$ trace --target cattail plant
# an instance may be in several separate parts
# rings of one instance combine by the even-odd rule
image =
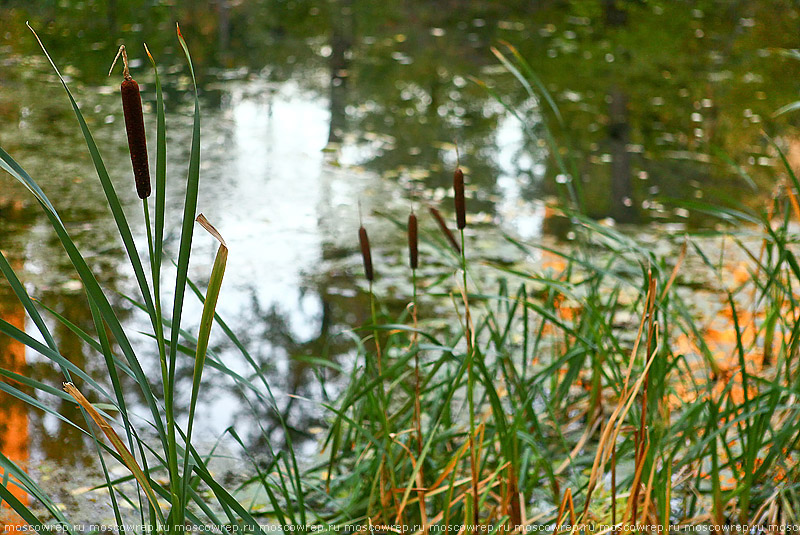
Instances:
[[[474,442],[475,438],[474,378],[472,362],[474,354],[469,306],[467,280],[467,269],[465,247],[466,208],[463,172],[458,165],[455,170],[453,179],[454,201],[457,227],[460,231],[461,247],[457,249],[461,254],[461,258],[463,282],[463,296],[465,307],[465,337],[467,349],[467,393],[469,412],[469,422],[470,430],[469,443],[473,501],[472,508],[474,525],[479,525],[478,494],[477,453]]]
[[[370,244],[367,232],[363,224],[360,224],[358,235],[365,276],[369,283],[370,306],[373,325],[375,329],[374,334],[374,338],[376,350],[378,375],[382,375],[381,349],[377,329],[377,316],[375,306],[375,301],[373,287],[374,277],[374,273],[372,261]]]
[[[121,84],[121,94],[130,155],[133,169],[137,193],[140,199],[146,199],[151,194],[151,185],[141,97],[138,83],[130,75],[125,45],[121,45],[113,64],[112,69],[117,59],[121,54],[123,62],[123,80]]]
[[[360,223],[358,235],[365,276],[369,283],[369,290],[371,317],[373,326],[373,335],[376,352],[377,375],[380,381],[377,388],[379,417],[387,431],[384,447],[388,449],[391,445],[388,441],[390,433],[387,412],[388,403],[383,382],[382,355],[378,330],[377,314],[373,284],[375,280],[371,254],[371,249],[367,232],[364,226]],[[386,492],[387,484],[389,488],[397,488],[394,473],[394,467],[390,457],[385,456],[380,475],[381,515],[385,515],[388,510],[390,501],[393,501],[397,506],[395,493]],[[359,206],[359,220],[360,218],[360,204]]]
[[[418,221],[413,209],[408,218],[407,228],[409,252],[409,264],[412,271],[412,314],[414,329],[412,336],[412,343],[415,353],[414,424],[416,433],[417,453],[420,457],[422,453],[423,443],[421,425],[420,363],[417,331],[418,325],[417,288],[416,271],[418,267]],[[421,466],[417,476],[419,504],[420,515],[423,525],[427,524],[424,485],[424,478]]]
[[[377,329],[377,317],[375,307],[374,290],[373,292],[374,273],[371,255],[371,250],[368,235],[366,230],[362,223],[358,230],[359,242],[365,275],[365,277],[369,282],[370,305],[373,325]],[[381,351],[377,330],[375,330],[374,335],[376,348],[378,375],[382,374]]]

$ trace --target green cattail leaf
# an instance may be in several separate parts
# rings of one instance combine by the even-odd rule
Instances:
[[[153,282],[156,305],[160,317],[160,274],[162,262],[165,213],[166,167],[167,158],[165,112],[162,88],[157,68],[155,61],[146,45],[144,47],[153,68],[155,78],[157,125],[156,148],[156,164],[155,181],[156,185],[155,202],[155,223],[153,258]]]
[[[181,485],[177,471],[177,450],[175,432],[175,421],[173,411],[173,397],[175,390],[175,380],[178,340],[183,310],[188,272],[199,186],[200,160],[200,108],[195,76],[190,53],[178,26],[177,34],[191,73],[194,92],[194,110],[191,146],[180,240],[170,336],[168,372],[167,384],[165,388],[170,447],[169,448],[169,459],[173,500],[180,500],[174,505],[172,522],[177,526],[183,523],[185,504],[177,494],[185,495],[185,491],[180,489]]]
[[[11,476],[15,479],[13,483],[38,500],[46,509],[64,528],[67,533],[74,534],[73,524],[69,522],[61,511],[56,505],[29,475],[0,451],[0,465],[5,477]],[[43,524],[28,507],[22,503],[8,490],[7,485],[3,484],[0,488],[0,499],[4,500],[27,522],[35,528]],[[44,530],[36,529],[38,534]]]
[[[220,242],[209,282],[202,313],[196,348],[191,397],[186,438],[186,443],[191,443],[192,432],[198,396],[207,353],[210,334],[227,261],[228,249],[224,240],[217,230],[210,224],[201,213],[197,218],[198,223]],[[183,481],[184,503],[190,478],[185,476],[188,474],[190,455],[184,455],[184,476]]]

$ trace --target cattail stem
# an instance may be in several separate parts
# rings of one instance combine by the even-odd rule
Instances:
[[[151,222],[148,203],[146,199],[142,199],[144,217],[148,242],[148,249],[151,260],[154,256],[154,249],[153,236],[151,226]],[[154,267],[151,262],[151,271],[153,276],[153,280],[155,280],[155,272]]]
[[[421,426],[420,364],[418,338],[417,332],[418,324],[417,293],[417,282],[416,269],[412,269],[412,315],[414,331],[412,334],[412,345],[415,352],[415,392],[414,415],[417,438],[417,452],[419,456],[422,451],[423,444]]]
[[[616,524],[616,441],[614,440],[611,445],[612,449],[611,460],[611,489],[612,511],[612,525],[613,527],[612,534],[616,535],[617,531]]]
[[[388,452],[392,446],[391,431],[387,410],[388,404],[383,382],[382,355],[378,327],[375,293],[373,288],[374,276],[369,239],[366,230],[362,224],[359,228],[359,241],[366,279],[369,281],[370,310],[373,328],[373,335],[376,351],[376,369],[378,380],[378,415],[383,425],[384,446]],[[391,489],[397,488],[393,458],[384,454],[381,464],[379,483],[380,487],[381,513],[382,518],[385,522],[390,499],[398,508],[396,492],[385,493],[385,489],[387,482]],[[367,357],[366,367],[368,371],[371,367]]]
[[[374,293],[373,288],[373,282],[370,280],[369,286],[370,306],[372,323],[373,325],[373,336],[376,350],[377,362],[377,368],[378,376],[382,376],[382,358],[381,349],[377,325],[377,317]],[[383,390],[382,382],[381,384],[381,390]]]
[[[423,446],[421,424],[420,352],[417,330],[418,326],[417,274],[418,262],[418,222],[413,210],[409,216],[407,229],[409,250],[409,262],[412,272],[412,299],[411,310],[414,330],[411,339],[412,349],[415,355],[415,366],[414,375],[415,379],[414,390],[414,425],[416,433],[417,459],[421,457]],[[423,535],[427,534],[427,524],[423,469],[421,465],[417,473],[418,494],[420,518],[423,526]]]
[[[479,512],[478,479],[478,461],[475,440],[474,373],[473,369],[474,349],[472,338],[471,321],[469,306],[465,235],[464,230],[466,226],[466,210],[463,172],[458,165],[454,171],[453,186],[457,227],[460,231],[461,247],[456,249],[461,252],[461,261],[465,310],[465,335],[467,350],[467,394],[469,410],[469,443],[473,501],[473,521],[475,526],[480,525]]]
[[[379,416],[383,425],[384,451],[389,451],[392,445],[392,432],[388,415],[388,408],[389,404],[384,386],[382,366],[382,354],[378,330],[376,302],[372,280],[369,284],[370,306],[373,329],[373,336],[376,348],[378,385],[378,404]],[[385,515],[388,510],[390,500],[394,505],[396,511],[399,506],[397,493],[393,492],[385,493],[386,482],[392,490],[397,488],[396,471],[392,456],[384,454],[381,466],[380,482],[381,504],[381,514],[385,521]]]
[[[474,396],[474,376],[473,367],[474,349],[472,341],[471,320],[469,308],[467,268],[465,249],[465,240],[464,229],[460,228],[461,240],[461,256],[465,310],[465,336],[467,348],[467,393],[469,412],[469,440],[472,492],[473,492],[473,521],[475,526],[479,525],[478,467],[478,462],[475,444],[475,419]]]
[[[417,455],[418,463],[421,456],[423,447],[423,438],[421,426],[421,392],[420,369],[420,351],[417,332],[418,326],[417,272],[416,274],[416,267],[412,267],[412,314],[414,330],[412,334],[412,343],[415,354],[415,385],[414,416],[416,431]],[[423,527],[423,535],[427,534],[427,526],[424,475],[422,465],[418,469],[417,482],[419,488],[418,495],[420,516]]]
[[[385,427],[386,434],[388,435],[388,419],[386,416],[386,399],[382,377],[381,350],[377,327],[377,317],[372,279],[368,275],[369,285],[370,311],[373,328],[373,335],[376,351],[377,376],[380,378],[379,383],[378,394],[379,410],[382,414],[383,423]],[[386,481],[386,455],[381,462],[379,487],[382,521],[387,522],[386,513],[388,505],[385,491]],[[363,255],[364,249],[362,245],[362,256],[364,260],[366,271],[367,260],[371,257]],[[366,369],[369,371],[369,358],[367,355]],[[369,246],[367,240],[367,251],[369,251]],[[371,259],[370,261],[370,274],[371,272]],[[366,231],[362,234],[366,237]],[[364,230],[362,226],[360,230]]]

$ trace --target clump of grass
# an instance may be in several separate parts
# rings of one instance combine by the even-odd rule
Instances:
[[[466,225],[463,175],[454,174],[455,223],[463,235],[459,244],[436,207],[431,209],[431,225],[440,228],[448,244],[431,239],[432,249],[445,256],[448,245],[461,256],[462,286],[442,291],[439,276],[430,297],[459,296],[474,320],[437,330],[421,328],[427,349],[420,379],[424,394],[417,410],[416,380],[406,382],[407,366],[417,329],[403,329],[402,318],[384,320],[385,352],[395,356],[383,375],[391,405],[388,417],[395,429],[416,429],[418,413],[428,415],[422,451],[393,443],[388,451],[396,460],[398,481],[405,481],[402,504],[411,500],[423,465],[425,469],[425,506],[411,521],[420,521],[425,511],[429,524],[488,523],[492,525],[611,523],[616,527],[740,521],[760,522],[781,517],[777,498],[796,505],[791,475],[799,472],[796,460],[780,460],[779,451],[789,455],[800,432],[799,411],[788,400],[797,368],[786,364],[800,340],[792,289],[800,280],[792,249],[797,240],[789,231],[789,215],[794,213],[791,190],[768,214],[783,213],[779,229],[764,214],[695,204],[692,208],[751,225],[729,235],[753,266],[753,277],[731,290],[725,290],[724,263],[712,261],[703,250],[708,236],[688,239],[675,255],[660,257],[636,238],[600,224],[569,208],[563,210],[579,238],[569,247],[558,248],[506,238],[526,258],[553,256],[560,267],[546,270],[522,261],[513,265],[490,265],[493,271],[475,280],[464,277],[476,261],[466,257],[463,232]],[[679,288],[683,269],[690,260],[695,271],[699,263],[720,279],[720,296],[728,305],[736,373],[725,376],[720,353],[702,324],[710,318],[698,317]],[[356,491],[358,479],[344,474],[356,467],[340,455],[332,480],[341,493]],[[735,297],[753,294],[764,323],[742,324],[740,317],[750,304],[737,304]],[[762,351],[777,356],[779,363],[752,372],[751,355]],[[367,384],[354,382],[340,410],[359,411],[350,404]],[[376,444],[359,440],[355,432],[357,458],[365,459]],[[749,235],[761,235],[762,253],[756,256],[744,239]],[[461,336],[474,341],[463,355],[456,348]],[[755,482],[766,474],[779,486]],[[416,300],[416,273],[412,270],[412,296]],[[376,437],[390,432],[373,428]],[[686,339],[697,348],[687,352]],[[343,415],[334,421],[346,426]]]

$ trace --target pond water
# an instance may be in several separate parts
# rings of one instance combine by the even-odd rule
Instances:
[[[297,398],[336,397],[336,377],[322,390],[312,368],[296,358],[314,356],[352,362],[354,348],[344,333],[364,322],[370,312],[357,251],[358,203],[371,234],[378,269],[388,275],[377,289],[390,307],[402,308],[407,291],[398,281],[404,257],[404,235],[377,211],[403,220],[412,205],[422,214],[427,202],[450,208],[448,188],[458,149],[470,186],[470,210],[485,233],[484,254],[503,257],[499,238],[503,232],[529,239],[555,239],[559,228],[544,217],[564,181],[580,185],[584,208],[592,215],[649,224],[664,220],[692,227],[705,221],[688,217],[687,203],[712,198],[729,204],[762,202],[778,176],[777,154],[762,133],[768,133],[791,152],[793,115],[772,117],[773,111],[797,98],[800,63],[774,50],[794,46],[797,10],[770,1],[733,7],[723,2],[645,3],[619,14],[597,2],[541,7],[492,2],[406,2],[396,6],[345,0],[331,2],[177,2],[107,2],[0,2],[0,144],[37,180],[59,210],[75,240],[120,309],[130,332],[148,329],[148,321],[120,295],[137,296],[133,278],[68,101],[24,23],[30,20],[70,83],[91,128],[133,226],[140,250],[147,250],[140,205],[134,190],[118,93],[119,75],[105,76],[120,42],[128,47],[133,74],[142,86],[149,140],[155,140],[154,88],[141,45],[145,40],[164,73],[169,148],[166,259],[175,258],[191,132],[191,86],[174,34],[174,21],[180,21],[199,75],[203,141],[199,208],[229,242],[230,254],[219,310],[268,373],[280,405],[312,451],[323,413]],[[7,176],[0,178],[0,245],[35,298],[89,331],[93,323],[79,281],[41,212],[26,191]],[[52,470],[97,469],[91,447],[63,422],[3,399],[3,447]],[[247,404],[225,381],[209,372],[198,432],[212,441],[233,423],[256,447],[263,446]],[[532,98],[490,49],[513,43],[554,97],[564,121],[560,124],[544,102]],[[61,374],[40,357],[0,337],[0,353],[8,364],[56,386]],[[55,320],[52,327],[63,354],[91,373],[102,376],[103,360]],[[190,276],[202,285],[209,276],[217,244],[199,230],[195,238]],[[4,282],[0,287],[0,314],[6,320],[24,327],[24,313]],[[550,125],[562,152],[578,172],[566,177],[545,142],[545,124]],[[148,372],[158,377],[156,348],[145,336],[133,336]],[[212,336],[212,348],[236,369],[239,356],[220,336]],[[196,331],[202,305],[189,301],[185,327]],[[179,388],[188,392],[192,371],[188,360],[180,370]],[[261,417],[278,440],[274,415]],[[508,109],[475,81],[491,85]],[[65,416],[78,417],[77,408],[61,403]],[[731,168],[733,164],[747,167],[747,180]]]

